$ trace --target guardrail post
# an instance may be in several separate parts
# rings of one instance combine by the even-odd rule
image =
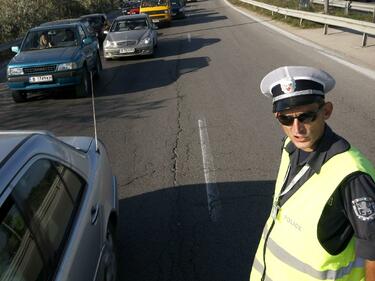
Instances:
[[[329,14],[329,0],[325,0],[324,3],[324,12],[325,14]]]
[[[372,22],[375,23],[375,9],[374,7],[373,14]]]
[[[367,43],[367,33],[363,33],[362,42],[362,47],[366,47]]]
[[[328,31],[328,24],[324,24],[324,28],[323,33],[325,35],[327,35]]]
[[[301,26],[302,26],[303,20],[301,17],[299,24]]]
[[[353,1],[346,1],[345,4],[345,15],[349,15],[349,14],[351,7],[351,2]]]

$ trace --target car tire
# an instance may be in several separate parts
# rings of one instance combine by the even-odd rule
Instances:
[[[88,71],[86,66],[85,65],[83,72],[80,84],[76,86],[75,91],[75,96],[79,98],[83,97],[87,97],[90,95],[91,91],[91,83],[90,74]]]
[[[26,102],[27,100],[27,93],[22,91],[12,91],[12,97],[15,103],[19,103]]]
[[[95,69],[95,73],[94,77],[95,79],[99,79],[100,77],[100,73],[102,70],[102,66],[101,59],[99,54],[97,54],[96,63]]]
[[[117,270],[117,255],[116,234],[115,227],[111,224],[110,224],[107,230],[106,241],[106,249],[103,257],[104,269],[104,280],[107,281],[115,281],[118,279],[117,276],[118,275]]]
[[[155,39],[154,48],[156,48],[158,47],[158,39],[157,38]]]

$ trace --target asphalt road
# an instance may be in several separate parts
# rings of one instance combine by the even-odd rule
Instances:
[[[368,78],[322,55],[311,48],[292,41],[229,8],[222,0],[206,0],[188,4],[188,18],[173,22],[172,27],[159,29],[159,46],[154,58],[132,58],[105,62],[101,79],[95,85],[98,134],[107,146],[120,189],[119,264],[120,280],[133,281],[248,281],[250,267],[262,227],[270,207],[273,187],[279,160],[282,133],[271,112],[271,102],[260,94],[259,84],[264,74],[281,65],[307,65],[319,67],[331,73],[337,79],[337,87],[326,97],[334,103],[334,114],[328,123],[340,134],[344,136],[375,162],[374,92],[375,81]],[[34,98],[26,104],[14,104],[6,90],[0,94],[0,129],[47,129],[58,135],[93,135],[93,127],[90,99],[75,99],[67,97],[62,93]]]

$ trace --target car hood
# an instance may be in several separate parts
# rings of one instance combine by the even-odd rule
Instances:
[[[22,65],[43,63],[47,62],[51,64],[58,63],[73,61],[72,60],[79,50],[79,47],[69,47],[65,48],[55,48],[39,50],[26,51],[22,51],[15,56],[11,61],[10,64],[22,64]]]
[[[147,30],[131,30],[133,31],[116,32],[112,32],[107,35],[107,40],[112,41],[116,41],[116,42],[120,41],[131,40],[136,40],[138,41],[150,31]]]

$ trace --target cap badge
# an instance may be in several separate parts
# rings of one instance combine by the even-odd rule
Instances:
[[[281,81],[280,84],[282,91],[287,94],[289,93],[293,93],[294,92],[296,87],[295,82],[295,80],[291,79],[285,79]]]

